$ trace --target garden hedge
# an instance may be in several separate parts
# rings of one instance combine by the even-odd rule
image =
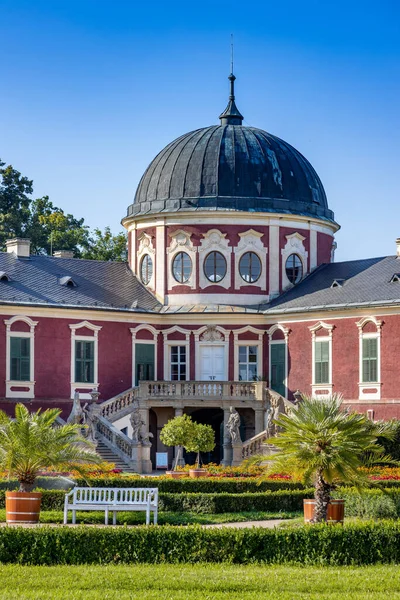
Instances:
[[[225,528],[219,529],[207,529],[196,526],[181,527],[165,526],[150,526],[107,528],[85,527],[39,527],[35,528],[5,527],[0,529],[0,563],[13,563],[29,565],[148,563],[198,563],[202,562],[246,564],[260,562],[271,564],[288,563],[306,565],[367,565],[377,563],[400,563],[400,524],[394,521],[382,523],[368,523],[339,526],[316,525],[271,530],[262,528],[240,529]]]
[[[173,493],[179,493],[183,492],[194,493],[218,493],[222,492],[233,493],[255,493],[263,491],[292,490],[305,489],[305,487],[302,483],[282,480],[270,480],[260,481],[256,478],[213,478],[215,477],[193,479],[189,478],[177,479],[154,477],[146,477],[144,478],[112,478],[90,479],[86,482],[81,479],[76,479],[77,485],[82,486],[89,485],[93,487],[158,487],[160,492]]]

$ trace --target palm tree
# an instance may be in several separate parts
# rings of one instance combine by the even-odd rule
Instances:
[[[276,472],[290,469],[293,474],[301,479],[307,484],[312,483],[315,488],[315,501],[314,522],[326,521],[328,504],[331,498],[331,493],[338,482],[349,483],[360,488],[368,484],[367,476],[362,474],[359,469],[364,463],[367,455],[369,462],[390,462],[384,455],[384,448],[377,443],[377,436],[391,438],[393,434],[392,428],[386,423],[372,423],[364,415],[343,410],[341,397],[337,394],[325,399],[303,396],[300,404],[288,415],[280,415],[275,422],[280,431],[272,443],[281,451],[270,457],[273,466],[268,470]]]
[[[33,489],[36,478],[41,470],[47,468],[60,469],[72,464],[79,470],[79,465],[91,462],[95,463],[99,462],[99,457],[93,450],[93,445],[81,436],[81,425],[71,424],[56,427],[56,420],[62,411],[58,409],[48,409],[43,412],[39,409],[36,413],[32,413],[22,404],[17,404],[15,410],[15,420],[0,410],[0,468],[7,471],[10,476],[14,476],[20,484],[19,492],[28,492]]]

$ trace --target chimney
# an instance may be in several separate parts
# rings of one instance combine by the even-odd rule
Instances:
[[[74,252],[71,250],[58,250],[54,252],[53,255],[56,258],[61,258],[70,259],[74,258]]]
[[[399,258],[400,260],[400,238],[398,238],[397,237],[396,242],[397,258]]]
[[[6,240],[6,249],[7,253],[14,253],[19,258],[29,258],[30,254],[30,239],[24,238],[20,238],[16,237],[8,240]]]

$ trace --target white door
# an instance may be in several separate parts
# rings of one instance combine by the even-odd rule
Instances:
[[[225,345],[200,345],[200,381],[222,381],[226,380],[225,367]]]

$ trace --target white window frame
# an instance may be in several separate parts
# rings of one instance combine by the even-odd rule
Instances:
[[[191,238],[191,234],[181,229],[170,234],[171,242],[169,246],[166,250],[167,256],[168,290],[172,290],[174,287],[181,286],[187,286],[192,289],[196,289],[197,271],[197,248],[192,245]],[[173,263],[176,256],[181,252],[187,254],[191,260],[192,266],[191,274],[187,282],[181,283],[176,280],[173,274]]]
[[[308,254],[303,242],[307,239],[296,231],[295,233],[291,234],[285,236],[287,240],[285,247],[281,250],[282,278],[282,291],[297,285],[290,282],[286,274],[286,261],[291,254],[296,254],[301,261],[303,269],[302,277],[300,281],[307,275],[308,271],[307,264],[308,266]]]
[[[164,379],[167,381],[171,381],[171,346],[186,346],[186,381],[190,380],[190,336],[191,332],[178,326],[175,326],[162,331],[164,339]],[[167,335],[177,332],[185,335],[185,340],[169,340]]]
[[[81,399],[91,400],[90,390],[98,391],[99,384],[98,377],[98,334],[102,327],[93,324],[87,321],[83,321],[76,324],[70,324],[69,327],[71,331],[71,381],[70,398],[73,399],[76,391],[78,391]],[[75,353],[76,341],[90,341],[94,342],[94,383],[80,382],[75,382]],[[93,331],[93,335],[80,335],[77,330],[84,328]]]
[[[267,290],[267,257],[268,249],[261,240],[264,234],[251,229],[249,230],[238,234],[240,238],[238,245],[234,248],[235,260],[235,289],[238,290],[243,287],[252,286],[260,288],[263,292]],[[254,282],[246,282],[241,276],[239,268],[241,258],[248,252],[252,252],[258,256],[261,266],[261,273],[259,279]]]
[[[288,393],[288,338],[290,331],[290,329],[279,324],[274,324],[267,332],[269,339],[269,359],[268,368],[269,378],[268,387],[270,387],[271,379],[272,365],[271,354],[271,348],[272,344],[285,344],[285,377],[284,381],[285,389],[285,393],[284,398],[287,399]],[[284,334],[284,339],[278,340],[274,340],[273,336],[276,331],[280,331]]]
[[[234,338],[234,380],[239,382],[239,346],[257,346],[257,371],[258,377],[263,378],[263,346],[262,341],[264,332],[251,326],[247,326],[239,329],[233,330]],[[239,340],[239,335],[243,335],[249,332],[257,335],[259,339],[255,340],[244,339]]]
[[[34,364],[35,360],[35,328],[38,322],[32,320],[26,316],[16,316],[4,321],[6,328],[6,398],[35,398]],[[11,337],[26,338],[30,339],[30,381],[14,381],[10,379],[11,371]],[[19,321],[26,323],[30,329],[28,332],[20,332],[11,330],[12,325]],[[24,391],[15,390],[14,388],[29,388]]]
[[[201,366],[200,361],[200,347],[208,345],[219,345],[224,346],[224,375],[225,373],[224,381],[228,381],[228,376],[229,372],[228,368],[229,364],[229,340],[230,330],[226,330],[220,326],[204,326],[193,332],[195,340],[195,365],[196,381],[200,381]],[[202,339],[204,336],[211,339]],[[207,334],[211,332],[211,336]]]
[[[137,256],[137,276],[139,280],[145,287],[155,291],[156,271],[156,254],[152,238],[151,236],[144,232],[143,232],[138,236],[139,246]],[[141,276],[141,270],[142,260],[146,254],[151,258],[152,262],[152,275],[148,283],[146,284],[142,281]]]
[[[150,344],[154,345],[154,380],[158,382],[157,363],[157,343],[158,335],[160,332],[150,325],[143,324],[134,328],[130,328],[132,339],[132,387],[136,387],[136,374],[135,370],[136,356],[136,344]],[[146,330],[150,332],[153,336],[153,340],[137,340],[136,338],[138,331]]]
[[[199,257],[199,286],[201,290],[211,286],[219,286],[228,290],[231,286],[231,257],[233,248],[229,246],[229,239],[226,239],[227,234],[221,232],[217,229],[212,229],[205,233],[204,233],[198,249]],[[224,256],[226,263],[226,274],[220,281],[216,282],[209,281],[204,272],[204,265],[206,257],[212,252],[218,252]]]
[[[382,321],[378,320],[374,317],[365,317],[356,323],[359,331],[359,380],[358,384],[359,390],[359,400],[381,400],[381,388],[382,384],[381,379],[381,333]],[[377,339],[377,373],[378,381],[374,382],[363,382],[363,339]],[[369,323],[373,323],[376,328],[376,332],[363,333],[364,326]]]
[[[312,384],[311,382],[312,395],[318,398],[323,398],[332,395],[333,391],[333,384],[332,380],[333,366],[332,343],[332,334],[334,326],[321,321],[308,328],[312,334]],[[329,382],[325,384],[317,384],[315,381],[315,343],[318,342],[328,342],[329,354],[329,367],[328,371],[329,375]],[[327,331],[327,335],[323,336],[317,336],[316,334],[320,329],[324,329]]]

